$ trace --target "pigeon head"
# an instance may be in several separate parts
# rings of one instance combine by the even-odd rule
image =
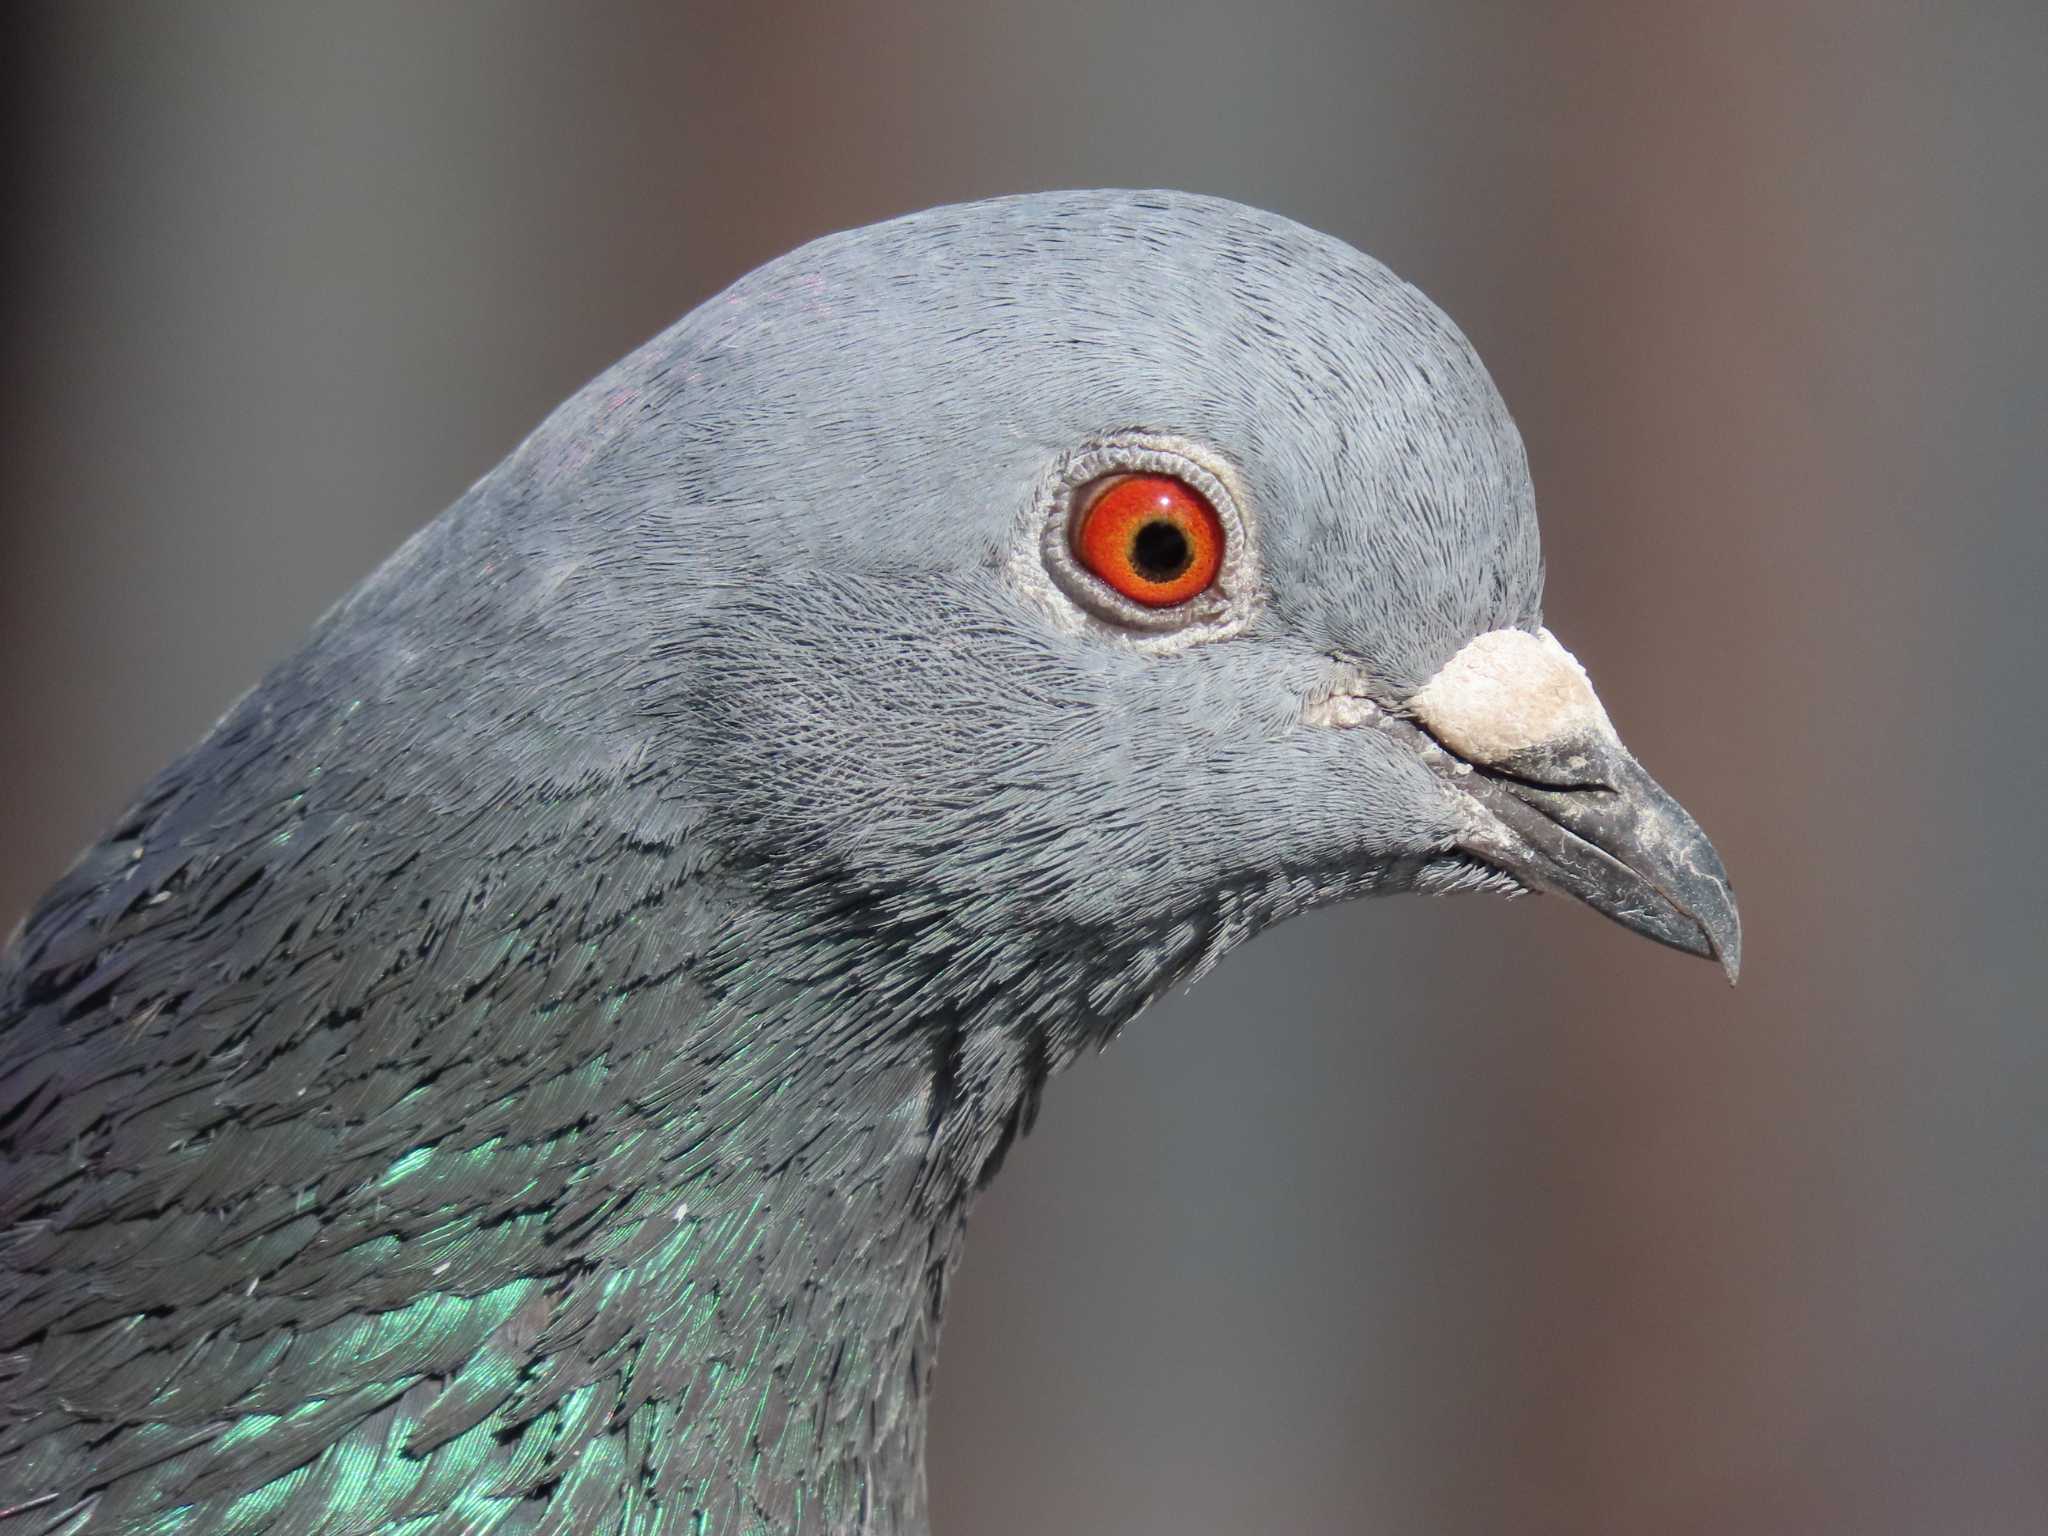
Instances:
[[[1370,891],[1563,888],[1667,942],[1736,963],[1734,911],[1707,843],[1622,751],[1575,663],[1540,627],[1541,562],[1527,461],[1505,406],[1466,339],[1423,295],[1356,250],[1275,216],[1189,195],[1087,193],[946,208],[816,242],[750,275],[571,404],[507,469],[547,485],[559,619],[584,634],[535,661],[573,695],[592,672],[628,681],[566,731],[651,760],[702,764],[727,824],[780,883],[903,934],[943,924],[989,973],[958,975],[963,1000],[1082,966],[1089,992],[1131,1003],[1290,911]],[[1079,552],[1082,523],[1119,484],[1126,495],[1185,488],[1220,548],[1171,601],[1132,600]],[[1152,529],[1184,565],[1195,553],[1169,517]]]
[[[0,1436],[0,1525],[41,1533],[247,1531],[922,1532],[922,1434],[942,1301],[968,1207],[1059,1067],[1261,927],[1316,904],[1377,892],[1561,890],[1654,939],[1737,965],[1736,910],[1712,847],[1624,749],[1578,665],[1542,626],[1534,501],[1517,432],[1471,347],[1421,295],[1349,247],[1267,214],[1196,196],[1104,192],[1031,196],[935,211],[818,241],[749,275],[591,383],[339,606],[43,898],[0,964],[0,1346],[11,1402]]]

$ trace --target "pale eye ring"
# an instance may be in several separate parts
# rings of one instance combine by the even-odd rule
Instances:
[[[1040,566],[1072,619],[1153,649],[1166,640],[1176,647],[1238,632],[1250,621],[1261,597],[1253,534],[1238,478],[1218,454],[1185,438],[1135,432],[1089,443],[1061,460],[1042,484],[1035,516]]]

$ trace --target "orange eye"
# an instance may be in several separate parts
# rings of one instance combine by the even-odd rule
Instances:
[[[1181,480],[1159,474],[1130,474],[1107,482],[1088,505],[1071,538],[1077,560],[1123,596],[1150,608],[1180,605],[1213,584],[1221,565],[1226,536],[1220,519],[1207,500]]]

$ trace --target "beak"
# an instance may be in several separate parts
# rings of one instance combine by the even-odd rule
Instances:
[[[1478,636],[1410,699],[1401,715],[1374,710],[1370,723],[1402,739],[1466,798],[1470,815],[1460,849],[1530,888],[1571,894],[1635,933],[1720,964],[1732,985],[1740,972],[1740,920],[1727,874],[1712,844],[1687,812],[1648,775],[1621,743],[1577,661],[1546,631],[1501,630]]]
[[[1596,777],[1577,785],[1553,787],[1475,768],[1459,785],[1485,813],[1463,844],[1466,850],[1530,887],[1570,893],[1625,927],[1667,945],[1719,963],[1732,986],[1739,976],[1741,943],[1740,922],[1730,883],[1718,854],[1694,820],[1617,742],[1606,754],[1582,753]]]

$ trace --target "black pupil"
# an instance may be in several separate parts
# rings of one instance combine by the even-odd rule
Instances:
[[[1141,525],[1132,541],[1131,558],[1137,572],[1148,581],[1159,583],[1171,581],[1185,572],[1192,560],[1192,550],[1184,531],[1169,520],[1153,520]]]

